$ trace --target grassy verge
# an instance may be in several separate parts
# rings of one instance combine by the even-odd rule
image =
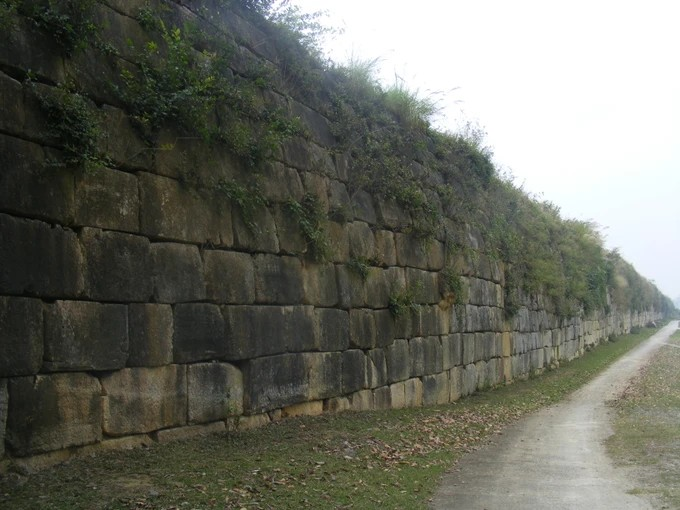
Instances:
[[[636,493],[644,494],[656,500],[661,508],[680,508],[680,371],[680,330],[667,342],[677,347],[662,346],[649,364],[644,367],[615,403],[616,417],[613,436],[607,442],[608,451],[618,463],[633,468],[637,482]]]
[[[68,463],[27,477],[14,474],[0,478],[0,507],[16,509],[238,509],[300,508],[407,509],[425,508],[443,472],[465,453],[518,417],[561,399],[654,332],[650,329],[602,345],[586,356],[532,379],[478,394],[447,406],[290,419],[256,430],[179,442],[130,451],[110,452]]]

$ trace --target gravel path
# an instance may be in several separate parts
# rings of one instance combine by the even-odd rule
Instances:
[[[642,498],[626,493],[634,486],[626,477],[626,471],[613,466],[606,454],[603,442],[611,433],[609,411],[605,402],[614,398],[624,389],[627,382],[649,358],[654,350],[677,329],[677,322],[672,322],[641,345],[623,357],[595,379],[558,405],[552,406],[521,420],[508,429],[492,444],[465,457],[443,480],[442,484],[431,505],[433,509],[513,510],[539,508],[554,510],[579,509],[597,510],[602,509],[651,509],[650,504]]]

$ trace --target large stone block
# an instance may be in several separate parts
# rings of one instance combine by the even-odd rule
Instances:
[[[379,348],[368,351],[367,370],[368,383],[370,388],[377,388],[387,384],[387,364],[384,350]]]
[[[302,302],[303,290],[302,266],[300,260],[295,257],[283,257],[262,254],[255,256],[255,292],[257,302],[269,304],[298,304]]]
[[[372,311],[364,309],[353,309],[349,311],[350,323],[350,346],[361,349],[367,349],[375,347],[376,337],[376,326],[374,317]]]
[[[43,353],[43,311],[41,301],[37,299],[6,297],[0,295],[0,379],[5,377],[36,374],[42,365]]]
[[[349,394],[364,389],[368,387],[367,358],[363,351],[358,349],[355,349],[342,352],[342,394]]]
[[[329,221],[326,225],[327,230],[330,243],[330,258],[333,263],[345,263],[350,260],[349,249],[349,236],[344,224]]]
[[[250,360],[246,363],[244,371],[244,409],[246,414],[255,414],[306,401],[310,391],[307,365],[303,354],[284,354],[275,356],[263,357]]]
[[[349,195],[345,184],[339,181],[331,180],[329,183],[329,216],[332,220],[343,223],[349,221],[353,221],[355,217]]]
[[[234,361],[248,359],[260,356],[278,354],[286,352],[301,352],[313,350],[317,342],[316,338],[315,317],[313,308],[309,306],[226,306],[221,309],[225,318],[226,340],[226,359]]]
[[[374,226],[377,222],[377,218],[373,202],[373,197],[367,192],[363,190],[358,190],[351,196],[351,202],[355,218],[360,221],[366,222]]]
[[[347,309],[350,308],[357,308],[366,306],[366,285],[364,280],[353,270],[344,265],[336,266],[339,307]]]
[[[441,335],[442,351],[442,370],[449,370],[457,366],[461,365],[463,361],[462,356],[463,345],[462,338],[460,334]]]
[[[225,419],[230,416],[237,416],[243,414],[243,377],[241,371],[235,366],[225,363],[200,363],[189,365],[187,369],[188,393],[188,417],[189,423],[207,423]]]
[[[152,432],[159,429],[178,426],[186,424],[187,414],[187,380],[186,367],[179,364],[153,368],[128,368],[105,375],[100,379],[105,397],[103,401],[103,428],[106,435],[115,436]]]
[[[335,266],[332,264],[308,264],[302,269],[303,281],[303,303],[312,305],[328,307],[335,306],[338,302],[338,292]]]
[[[406,405],[405,382],[401,381],[390,385],[390,399],[391,405],[393,409],[400,409],[405,407]]]
[[[460,366],[451,369],[449,373],[450,389],[450,402],[453,402],[459,399],[463,394],[463,381],[464,367]]]
[[[425,376],[422,378],[423,388],[423,405],[436,405],[445,404],[450,401],[450,384],[449,375],[448,371],[443,373]]]
[[[383,200],[381,199],[376,201],[376,210],[378,219],[380,224],[392,229],[402,229],[413,223],[409,212],[403,207],[393,200]]]
[[[45,330],[44,359],[43,369],[47,371],[104,370],[115,370],[125,366],[128,356],[129,347],[127,325],[127,305],[105,304],[81,301],[57,301],[53,304],[46,305],[44,317]]]
[[[127,367],[152,366],[160,366],[172,363],[173,355],[173,313],[171,305],[157,304],[143,304],[139,303],[128,305],[128,321],[129,355],[127,363]]]
[[[395,320],[391,313],[388,309],[374,310],[373,315],[376,327],[376,336],[375,343],[376,347],[386,347],[392,344],[396,335],[396,329]]]
[[[9,395],[8,392],[8,379],[0,379],[0,459],[4,458],[5,450],[5,443],[6,427],[8,408]]]
[[[6,133],[19,134],[24,126],[25,117],[24,96],[22,84],[1,71],[0,74],[0,88],[3,92],[3,100],[0,104],[0,129]]]
[[[255,301],[255,272],[253,260],[249,254],[234,252],[206,250],[203,254],[207,299],[220,304],[249,304]]]
[[[202,303],[186,303],[173,306],[174,320],[173,349],[173,358],[175,363],[187,363],[199,361],[220,359],[224,356],[228,349],[225,339],[225,323],[219,307],[215,305]]]
[[[145,302],[149,300],[152,294],[150,246],[148,239],[140,236],[89,228],[84,228],[80,235],[85,261],[85,294],[93,300],[110,301],[138,301]]]
[[[313,400],[320,400],[339,395],[342,393],[342,368],[343,354],[339,352],[327,353],[320,353],[304,353],[303,356],[309,379],[309,388],[308,399]]]
[[[413,378],[404,382],[405,402],[405,407],[421,407],[423,404],[423,384],[420,378]]]
[[[409,347],[408,341],[404,339],[399,339],[394,341],[392,345],[388,346],[385,350],[387,366],[388,383],[402,381],[410,377],[411,369],[411,365]]]
[[[304,194],[304,189],[298,171],[292,168],[285,167],[282,163],[276,162],[268,162],[262,166],[262,178],[261,182],[262,188],[262,192],[267,199],[274,202],[285,202],[290,199],[301,200]]]
[[[234,246],[240,249],[258,252],[277,253],[280,247],[276,223],[274,217],[267,207],[260,204],[252,214],[252,218],[245,217],[242,210],[238,207],[234,207],[233,220]]]
[[[476,391],[477,387],[478,378],[476,366],[474,363],[472,363],[465,366],[463,371],[462,378],[462,389],[461,394],[464,396],[470,395]]]
[[[385,308],[388,306],[390,297],[390,286],[387,278],[387,274],[384,269],[377,267],[370,267],[365,282],[366,305],[371,308]]]
[[[467,333],[462,335],[462,357],[463,365],[467,365],[476,361],[481,358],[476,352],[476,339],[475,334],[471,333]]]
[[[169,240],[198,243],[211,243],[217,246],[232,246],[234,233],[232,225],[231,206],[228,200],[191,189],[171,179],[146,173],[139,173],[140,201],[140,230],[151,237]]]
[[[315,316],[317,333],[315,334],[316,342],[315,348],[322,351],[342,351],[348,349],[350,344],[350,326],[349,313],[343,310],[319,308],[314,310]]]
[[[442,299],[439,290],[439,282],[437,273],[408,267],[405,272],[407,287],[414,291],[416,302],[420,304],[436,304]]]
[[[0,199],[4,211],[44,218],[62,224],[70,224],[74,211],[74,170],[67,168],[50,168],[47,163],[43,149],[38,145],[5,135],[0,134]]]
[[[102,167],[90,172],[84,172],[78,175],[75,182],[75,224],[79,225],[131,232],[139,232],[139,195],[136,176],[127,173]]]
[[[375,233],[375,258],[381,265],[388,266],[396,266],[397,262],[395,241],[393,232],[386,230],[377,230]]]
[[[358,259],[372,259],[375,254],[375,243],[374,234],[367,223],[359,221],[356,221],[351,223],[347,224],[347,228],[349,240],[349,247],[350,257]]]
[[[149,149],[148,145],[140,138],[139,130],[135,128],[129,118],[123,110],[105,104],[100,107],[100,112],[102,116],[102,126],[104,133],[102,140],[103,149],[117,165],[121,165],[127,168],[143,169],[148,170],[153,166],[154,151]],[[132,25],[136,24],[133,20],[128,18]],[[154,152],[166,153],[162,150]]]
[[[167,303],[179,303],[206,300],[206,285],[203,272],[203,265],[197,246],[174,243],[153,243],[151,247],[153,294],[156,302]]]
[[[419,337],[409,339],[409,355],[411,363],[410,373],[411,377],[417,377],[442,372],[442,347],[438,337],[429,337],[425,338]]]
[[[58,374],[11,378],[9,382],[9,405],[7,417],[6,444],[10,452],[16,456],[27,456],[66,448],[94,443],[102,440],[102,424],[101,387],[97,378],[83,373]]]
[[[28,294],[45,298],[66,297],[77,297],[83,290],[82,255],[75,232],[58,227],[53,227],[40,221],[22,219],[0,213],[0,292],[13,295]],[[4,203],[1,197],[0,203]]]
[[[406,234],[397,233],[395,235],[397,262],[399,266],[406,266],[426,270],[428,269],[428,247],[426,242],[413,236]]]

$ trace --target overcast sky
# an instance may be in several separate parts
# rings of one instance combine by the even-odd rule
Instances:
[[[351,58],[379,58],[382,82],[393,83],[395,74],[423,95],[439,92],[443,114],[436,124],[443,129],[454,131],[468,120],[479,124],[488,134],[486,139],[500,168],[510,171],[525,190],[559,206],[564,217],[595,221],[601,226],[608,248],[619,248],[623,256],[673,300],[680,296],[680,57],[680,5],[671,0],[618,1],[600,0],[539,1],[517,0],[293,0],[306,11],[328,10],[327,24],[344,29],[344,34],[330,39],[326,44],[328,55],[339,64]]]

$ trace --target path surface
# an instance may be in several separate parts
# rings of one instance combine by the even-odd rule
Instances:
[[[623,357],[595,379],[558,405],[552,406],[521,420],[508,429],[492,444],[466,457],[455,466],[455,470],[444,477],[441,487],[434,499],[431,508],[438,510],[448,509],[465,510],[512,510],[542,508],[553,510],[582,509],[592,510],[607,509],[625,510],[653,508],[644,499],[627,493],[635,485],[627,479],[625,471],[615,467],[605,453],[604,441],[611,433],[609,410],[604,402],[614,398],[651,355],[679,326],[673,321],[641,345]]]

